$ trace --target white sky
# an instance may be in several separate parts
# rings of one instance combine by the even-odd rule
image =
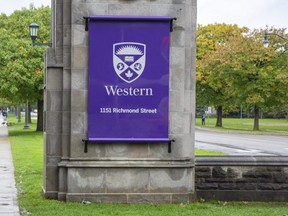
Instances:
[[[266,25],[271,26],[278,28],[284,28],[288,27],[288,0],[198,0],[197,23],[203,25],[217,23],[236,24],[239,26],[245,26],[251,29],[256,28],[265,28]],[[14,10],[18,10],[24,7],[29,8],[30,3],[33,3],[35,7],[39,7],[42,5],[47,6],[47,5],[51,6],[51,0],[0,0],[0,13],[6,13],[7,15],[12,14]]]
[[[241,27],[243,26],[247,27],[251,29],[258,28],[256,29],[262,28],[264,29],[267,24],[270,28],[272,26],[278,28],[288,28],[288,0],[198,0],[197,23],[204,25],[217,23],[236,24]]]
[[[43,5],[44,6],[51,6],[51,0],[0,0],[0,13],[4,13],[8,15],[9,15],[15,11],[16,10],[21,10],[23,7],[28,8],[32,2],[36,8],[37,8]]]

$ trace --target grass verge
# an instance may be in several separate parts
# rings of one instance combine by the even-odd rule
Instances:
[[[18,186],[18,199],[21,215],[54,216],[107,216],[191,216],[189,215],[198,216],[208,215],[215,216],[262,216],[281,215],[288,214],[288,203],[270,203],[248,202],[197,202],[190,204],[163,204],[161,205],[151,204],[94,204],[68,203],[52,200],[44,199],[41,195],[43,155],[43,134],[40,132],[35,132],[36,123],[30,124],[30,129],[24,130],[22,124],[16,123],[8,127],[9,131],[9,138],[12,148],[15,170],[16,181]]]
[[[221,152],[211,151],[209,150],[195,149],[195,156],[227,156],[227,154]]]
[[[202,128],[217,130],[233,132],[242,133],[249,133],[266,134],[287,135],[288,135],[288,119],[261,119],[259,120],[260,130],[258,131],[253,131],[253,124],[254,120],[250,118],[245,118],[241,119],[235,118],[223,118],[222,121],[223,127],[215,127],[216,123],[216,118],[213,118],[207,117],[205,121],[206,123],[203,127],[201,124],[201,118],[197,118],[196,121],[196,126]]]

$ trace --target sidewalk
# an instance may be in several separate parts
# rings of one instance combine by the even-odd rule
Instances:
[[[0,120],[0,216],[19,216],[19,209],[17,199],[17,191],[14,176],[14,169],[11,150],[10,143],[8,137],[8,132],[7,127],[2,125]],[[0,116],[1,120],[3,119]]]

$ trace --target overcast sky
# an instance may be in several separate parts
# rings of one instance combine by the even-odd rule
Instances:
[[[266,25],[271,26],[278,28],[288,28],[288,0],[198,0],[198,7],[197,22],[203,25],[217,23],[236,24],[241,27],[243,26],[247,27],[251,29],[258,28],[265,28]]]
[[[198,0],[197,23],[203,25],[217,23],[237,24],[239,26],[245,26],[251,29],[256,28],[265,28],[266,25],[271,26],[278,28],[286,28],[288,24],[288,0]],[[14,10],[18,10],[24,7],[29,8],[30,3],[33,3],[35,7],[39,7],[42,5],[51,5],[51,0],[0,0],[0,13],[11,14]]]

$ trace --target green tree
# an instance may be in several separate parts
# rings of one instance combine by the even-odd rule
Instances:
[[[37,101],[39,111],[37,130],[43,130],[42,121],[43,123],[41,111],[43,111],[43,87],[44,55],[45,47],[32,46],[29,34],[29,24],[34,20],[41,26],[39,38],[39,41],[45,42],[49,41],[50,19],[50,7],[43,7],[36,9],[31,5],[30,9],[23,9],[15,12],[9,16],[2,14],[0,16],[0,63],[0,96],[7,99],[15,104],[19,104],[28,102],[32,103]]]
[[[216,59],[214,53],[221,48],[231,39],[239,36],[248,31],[248,28],[240,28],[236,25],[218,24],[203,26],[199,25],[197,31],[197,59],[196,72],[196,97],[197,105],[211,105],[215,107],[217,111],[217,117],[216,126],[222,127],[222,119],[223,107],[227,112],[235,108],[235,104],[234,99],[230,93],[227,87],[231,86],[231,82],[225,71],[224,71],[219,68],[214,67],[221,63],[221,59]]]
[[[206,58],[203,71],[215,72],[211,74],[215,75],[218,70],[219,77],[215,76],[214,80],[209,77],[207,79],[217,83],[217,81],[225,79],[226,86],[223,85],[221,90],[226,98],[232,97],[237,104],[244,104],[248,107],[252,107],[254,111],[254,130],[259,130],[259,113],[260,109],[269,109],[281,106],[287,102],[288,91],[287,86],[287,59],[285,42],[275,38],[271,38],[271,48],[265,49],[262,44],[264,32],[260,30],[253,30],[255,31],[229,38],[229,40]],[[270,29],[275,33],[284,35],[284,29]],[[214,84],[208,83],[211,87]]]

